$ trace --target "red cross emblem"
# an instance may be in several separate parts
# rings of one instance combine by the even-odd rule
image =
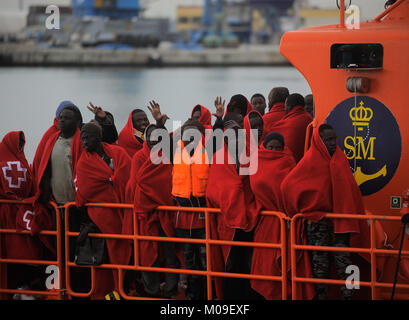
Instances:
[[[21,187],[21,183],[26,181],[26,175],[27,169],[21,167],[21,162],[19,161],[8,161],[6,166],[2,167],[2,169],[5,180],[7,180],[10,188],[19,188]]]

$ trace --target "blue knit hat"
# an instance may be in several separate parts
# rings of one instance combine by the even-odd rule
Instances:
[[[80,111],[76,105],[72,102],[67,100],[66,101],[62,101],[59,105],[56,111],[56,117],[58,118],[60,114],[64,109],[68,107],[72,107]]]

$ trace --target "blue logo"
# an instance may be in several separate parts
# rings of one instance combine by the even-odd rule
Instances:
[[[364,196],[370,195],[375,193],[382,189],[393,177],[399,165],[402,148],[401,133],[397,122],[391,111],[382,103],[376,99],[366,96],[358,96],[346,99],[337,105],[330,113],[325,122],[333,126],[336,132],[339,146],[344,152],[349,162],[360,190]]]

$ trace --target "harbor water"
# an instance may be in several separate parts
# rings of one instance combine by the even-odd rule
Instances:
[[[232,95],[240,93],[250,99],[254,93],[261,93],[267,98],[270,89],[277,86],[287,86],[291,93],[299,93],[303,95],[310,93],[309,85],[299,71],[292,67],[283,67],[242,67],[220,68],[128,68],[107,67],[95,68],[0,68],[0,139],[9,131],[23,130],[26,136],[25,154],[31,164],[37,146],[43,134],[51,126],[58,104],[64,100],[71,100],[80,108],[85,123],[92,119],[93,115],[86,107],[90,101],[113,114],[118,133],[122,130],[132,109],[139,108],[146,110],[150,120],[153,120],[147,108],[149,100],[155,100],[160,104],[162,112],[167,114],[170,118],[166,124],[169,130],[173,130],[173,120],[182,123],[190,116],[192,108],[199,103],[213,111],[215,96],[221,96],[228,101]]]

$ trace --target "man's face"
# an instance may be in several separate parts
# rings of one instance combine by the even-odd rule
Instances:
[[[266,104],[265,100],[261,97],[254,97],[251,101],[251,103],[256,111],[257,111],[262,115],[264,115],[265,112]]]
[[[133,127],[139,131],[142,132],[144,132],[146,128],[150,123],[148,118],[145,112],[141,111],[137,112],[135,112],[132,117],[133,123]]]
[[[281,151],[283,150],[283,146],[280,141],[276,139],[271,139],[266,145],[266,149],[277,151]]]
[[[69,109],[64,109],[60,114],[60,115],[58,119],[59,126],[62,132],[65,133],[74,133],[78,125],[75,115],[74,111],[73,111]]]
[[[88,152],[95,152],[100,144],[101,143],[101,139],[96,134],[92,134],[85,132],[81,132],[81,139],[85,149]]]
[[[335,152],[337,147],[337,139],[335,131],[331,129],[325,129],[320,135],[320,136],[330,155],[332,158],[332,156]]]

